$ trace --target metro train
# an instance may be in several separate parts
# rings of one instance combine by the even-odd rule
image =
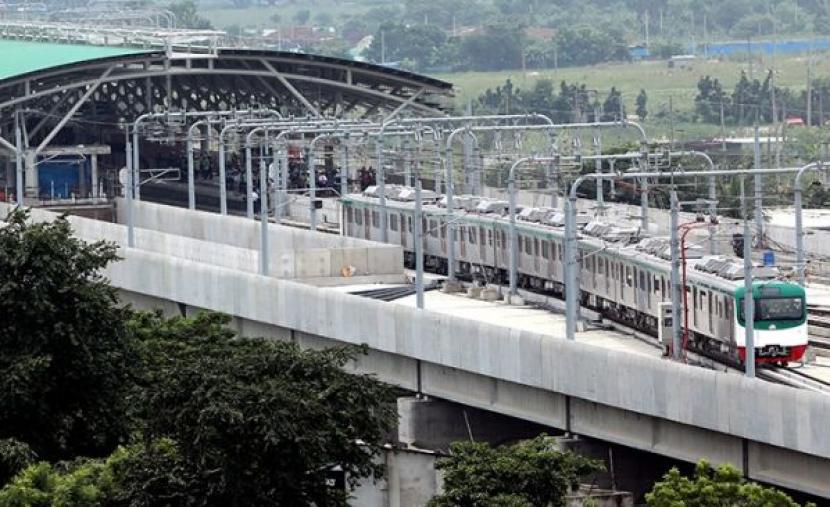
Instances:
[[[605,224],[580,213],[577,221],[579,230],[578,253],[581,304],[596,311],[604,317],[657,336],[661,325],[666,329],[667,304],[670,300],[670,252],[668,238],[642,237],[639,228]],[[741,361],[746,361],[743,301],[745,294],[742,262],[731,256],[703,256],[699,247],[686,248],[686,290],[683,322],[688,322],[683,338],[690,348]],[[784,363],[801,359],[808,345],[805,290],[799,285],[782,280],[776,267],[758,267],[753,270],[753,286],[756,363]],[[507,283],[509,267],[508,202],[471,196],[457,196],[453,215],[456,262],[455,273],[461,279],[476,279],[495,284]],[[519,287],[561,296],[563,292],[563,260],[564,216],[555,209],[520,207],[517,217]],[[447,273],[447,222],[446,197],[424,190],[422,224],[425,267],[433,271]],[[343,196],[341,222],[347,236],[382,241],[378,187],[369,187],[362,193]],[[387,241],[402,245],[407,265],[414,265],[413,231],[414,189],[406,187],[386,185]]]

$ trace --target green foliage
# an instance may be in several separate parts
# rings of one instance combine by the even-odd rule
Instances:
[[[498,22],[487,25],[482,32],[465,37],[461,40],[459,50],[459,64],[478,70],[495,70],[521,68],[523,45],[524,47],[523,27],[512,23]]]
[[[82,459],[52,465],[44,461],[27,467],[0,491],[0,507],[95,507],[99,506],[118,507],[133,507],[157,505],[180,506],[194,504],[193,490],[176,445],[168,440],[160,440],[146,445],[135,445],[117,448],[106,460],[88,460]]]
[[[373,61],[380,62],[383,56],[386,62],[394,62],[406,60],[413,62],[415,71],[442,64],[442,56],[446,49],[447,37],[443,31],[434,25],[407,25],[392,23],[383,23],[373,37],[372,44],[366,49],[366,56]],[[382,49],[386,52],[382,55]]]
[[[29,446],[25,443],[12,438],[0,439],[0,485],[5,484],[14,476],[27,467],[36,461],[36,455]]]
[[[214,314],[203,314],[193,319],[176,318],[165,320],[155,314],[144,314],[134,324],[142,342],[142,355],[147,365],[136,400],[137,419],[143,422],[140,432],[149,440],[167,437],[177,442],[182,456],[194,478],[193,485],[205,503],[213,505],[309,504],[326,505],[345,505],[346,495],[325,485],[328,470],[337,466],[347,473],[352,486],[362,477],[381,476],[383,469],[373,461],[397,415],[392,390],[371,377],[348,374],[341,369],[355,357],[355,350],[337,349],[305,352],[293,344],[259,339],[238,338],[226,328],[227,318]]]
[[[309,9],[301,9],[295,13],[293,19],[297,24],[301,25],[305,25],[309,21],[311,14]]]
[[[472,507],[497,505],[506,507],[564,505],[564,497],[573,488],[577,487],[580,478],[603,468],[598,462],[586,459],[571,453],[558,451],[552,437],[541,436],[512,445],[493,448],[485,443],[459,442],[453,443],[450,450],[451,457],[439,459],[437,467],[445,472],[444,494],[434,497],[428,504],[432,507],[467,506]]]
[[[613,28],[596,28],[588,26],[580,27],[564,27],[557,32],[554,41],[558,51],[558,61],[560,66],[590,65],[611,60],[628,60],[628,50],[622,32]]]
[[[168,10],[175,14],[176,26],[180,28],[203,29],[212,29],[213,27],[209,20],[200,16],[197,5],[194,0],[176,0],[168,6]]]
[[[640,120],[643,121],[645,120],[648,114],[647,107],[647,95],[645,90],[641,89],[636,99],[636,113]]]
[[[773,488],[765,487],[755,483],[745,481],[738,470],[730,465],[722,465],[713,470],[705,460],[697,464],[693,479],[687,478],[674,468],[664,475],[663,480],[655,484],[651,492],[645,495],[648,505],[652,507],[760,507],[799,507],[797,503],[784,493]]]
[[[100,273],[107,264],[117,259],[115,246],[102,242],[89,244],[73,237],[67,219],[60,218],[51,223],[28,224],[28,213],[18,211],[11,213],[0,233],[0,314],[7,317],[0,320],[0,427],[0,438],[13,438],[26,443],[41,459],[54,460],[83,456],[101,456],[109,453],[124,439],[127,430],[125,394],[130,384],[130,373],[136,358],[125,326],[131,312],[118,306],[117,293]]]

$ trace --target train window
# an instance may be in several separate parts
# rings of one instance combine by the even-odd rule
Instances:
[[[645,276],[645,272],[641,270],[639,272],[639,289],[642,290],[646,288]]]
[[[532,245],[529,237],[525,237],[525,253],[529,255],[532,254]]]
[[[660,281],[658,276],[654,276],[653,286],[654,288],[654,292],[656,293],[660,291]]]
[[[485,229],[482,227],[478,227],[479,232],[479,236],[480,244],[484,245],[485,243]],[[488,231],[487,231],[488,233],[490,232]]]
[[[438,237],[438,229],[437,224],[435,220],[429,220],[429,235],[433,237]]]
[[[376,228],[379,226],[379,212],[377,211],[373,211],[372,214],[372,226]]]
[[[696,287],[693,287],[692,292],[693,308],[698,309],[699,307],[698,300],[697,296],[698,292]],[[702,303],[702,298],[701,301]]]
[[[545,259],[549,259],[549,244],[547,241],[543,241],[542,244],[541,248],[542,258]]]
[[[518,234],[516,239],[517,243],[517,248],[519,252],[520,254],[522,250],[523,241],[523,237],[519,235]],[[503,242],[503,244],[505,244],[506,245],[507,244]]]
[[[354,221],[356,225],[362,225],[363,223],[363,218],[362,213],[358,212],[354,214]]]
[[[470,244],[476,244],[476,228],[472,227],[470,227],[468,231],[469,240]]]
[[[351,208],[347,208],[347,221],[348,223],[352,223],[353,221],[353,209]]]
[[[411,234],[413,232],[413,228],[412,217],[407,217],[408,229]]]
[[[428,223],[426,218],[422,218],[421,231],[421,236],[425,235],[430,234],[430,228],[428,227]]]
[[[605,260],[603,258],[599,258],[597,264],[597,271],[600,275],[604,274],[604,264]]]
[[[492,246],[493,242],[493,233],[492,231],[488,229],[486,232],[487,238],[487,244],[488,246]]]
[[[534,255],[538,257],[540,254],[540,249],[539,242],[538,238],[534,238],[533,242],[534,246]]]
[[[394,214],[389,215],[390,221],[390,228],[393,232],[398,230],[398,216]]]
[[[625,278],[626,284],[628,287],[632,287],[633,283],[633,278],[631,274],[631,268],[627,266],[625,268]]]
[[[649,294],[651,291],[651,282],[652,278],[650,275],[646,274],[646,288]]]
[[[705,291],[701,290],[699,293],[700,299],[700,308],[703,308],[704,306],[705,299],[707,294]]]

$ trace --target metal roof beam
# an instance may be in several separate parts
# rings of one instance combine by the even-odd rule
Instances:
[[[263,58],[259,61],[270,71],[270,74],[277,78],[284,87],[293,95],[316,117],[321,117],[321,115],[317,109],[289,82],[287,78],[280,73],[270,62]]]
[[[44,139],[35,150],[35,155],[41,152],[62,129],[64,126],[84,104],[100,85],[110,74],[115,69],[114,65],[105,71],[89,88],[65,115],[60,121]]]
[[[407,107],[414,103],[417,98],[418,98],[425,92],[426,88],[421,88],[408,99],[402,103],[388,115],[384,118],[382,123],[385,123],[394,118]]]

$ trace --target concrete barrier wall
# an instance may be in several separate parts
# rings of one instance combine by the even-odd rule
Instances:
[[[396,246],[379,244],[367,241],[353,241],[344,237],[346,246],[336,246],[341,238],[326,234],[303,231],[305,235],[292,236],[283,232],[293,232],[293,229],[281,227],[276,236],[289,238],[288,245],[301,246],[334,243],[329,249],[319,247],[296,251],[287,249],[283,243],[273,242],[269,262],[269,274],[279,278],[302,279],[338,278],[346,281],[340,271],[347,266],[355,268],[352,277],[369,277],[381,275],[400,276],[400,280],[383,277],[384,281],[403,281],[402,249]],[[201,240],[190,237],[140,228],[135,228],[135,243],[137,248],[182,259],[250,273],[257,273],[259,269],[259,256],[258,245],[253,249]],[[123,256],[127,241],[126,226],[79,217],[69,216],[69,220],[77,236],[90,241],[105,240],[117,243],[122,249]],[[42,209],[31,209],[32,219],[39,221],[52,221],[59,215]],[[0,217],[4,218],[12,206],[0,202]],[[155,210],[161,216],[167,210]]]
[[[134,223],[136,227],[147,229],[255,250],[259,248],[261,230],[259,221],[250,220],[245,217],[229,215],[224,216],[213,212],[196,211],[144,201],[134,201]],[[376,247],[394,249],[395,245],[385,245],[361,239],[329,234],[322,235],[312,231],[274,224],[269,224],[269,232],[271,239],[271,245],[278,245],[289,250],[302,250],[347,247]],[[117,201],[117,214],[119,223],[125,224],[125,201],[119,197]]]
[[[830,434],[825,430],[830,416],[830,397],[727,374],[617,351],[545,335],[491,325],[456,317],[367,299],[287,281],[268,278],[138,250],[128,250],[125,260],[108,267],[108,275],[116,286],[131,291],[349,343],[369,345],[372,349],[562,394],[613,407],[673,421],[826,458],[830,457]]]

